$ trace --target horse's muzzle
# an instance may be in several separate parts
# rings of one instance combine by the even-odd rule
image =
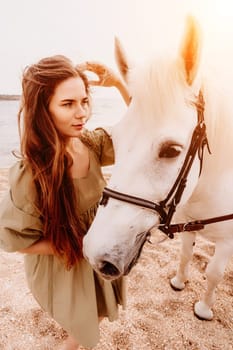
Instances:
[[[143,247],[146,241],[149,241],[150,233],[148,230],[147,232],[143,232],[137,235],[136,241],[131,253],[126,256],[127,260],[123,262],[124,263],[120,266],[119,260],[115,262],[111,259],[109,254],[109,259],[106,259],[106,257],[98,262],[98,269],[96,269],[97,272],[101,274],[103,278],[109,280],[113,280],[118,278],[121,276],[126,275],[130,272],[132,268],[137,262],[141,254],[142,250]]]

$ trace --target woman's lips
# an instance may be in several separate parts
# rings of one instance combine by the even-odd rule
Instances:
[[[84,124],[75,124],[71,126],[74,128],[80,130],[83,128]]]

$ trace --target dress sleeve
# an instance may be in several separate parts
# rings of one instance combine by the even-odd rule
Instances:
[[[113,165],[114,161],[114,152],[112,140],[111,136],[108,133],[105,129],[101,128],[97,128],[92,131],[88,131],[86,135],[91,141],[93,151],[95,152],[99,160],[101,166]]]
[[[0,204],[0,248],[9,252],[13,252],[28,247],[42,237],[42,224],[38,213],[35,208],[35,202],[33,202],[36,196],[35,189],[34,189],[30,180],[30,174],[25,169],[19,161],[10,171],[10,190],[6,192],[4,197]]]

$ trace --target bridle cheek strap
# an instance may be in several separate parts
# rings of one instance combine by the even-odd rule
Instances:
[[[177,205],[179,204],[186,186],[189,173],[195,158],[197,154],[203,158],[203,151],[204,145],[208,145],[206,133],[206,127],[203,121],[202,121],[197,124],[194,130],[189,148],[187,153],[182,167],[174,184],[169,192],[167,196],[164,200],[160,202],[160,206],[165,210],[167,209],[167,213],[166,218],[161,218],[160,229],[169,236],[173,236],[170,226],[171,226],[171,221],[175,213]],[[199,177],[201,172],[202,159],[199,158],[200,162],[200,168]],[[198,151],[202,148],[202,152]]]

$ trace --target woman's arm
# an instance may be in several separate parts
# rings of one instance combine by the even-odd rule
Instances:
[[[95,86],[111,87],[115,87],[118,89],[122,96],[126,104],[129,105],[131,98],[128,91],[127,87],[125,83],[113,70],[101,63],[95,62],[86,62],[77,66],[77,68],[82,70],[83,71],[87,70],[92,72],[96,74],[98,76],[99,80],[89,80],[89,84]]]
[[[123,82],[119,80],[120,81],[116,82],[116,85],[115,85],[118,89],[122,96],[127,106],[128,105],[129,105],[131,100],[131,96],[129,94],[128,90],[126,86],[127,85],[123,83]]]
[[[46,239],[42,239],[34,243],[30,246],[21,250],[18,250],[19,253],[28,254],[48,255],[54,255],[54,251],[53,251],[51,243],[47,240]]]

